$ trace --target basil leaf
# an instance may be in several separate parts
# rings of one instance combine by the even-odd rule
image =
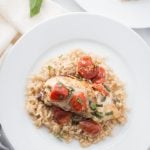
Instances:
[[[72,92],[75,90],[71,87],[68,87],[68,90]]]
[[[100,119],[101,119],[105,116],[103,116],[103,112],[96,112],[98,111],[94,112],[91,114],[99,118]]]
[[[113,115],[113,111],[109,111],[111,112],[107,112],[104,114],[108,116],[109,115]]]
[[[92,110],[96,110],[96,104],[95,103],[91,103],[90,106]]]
[[[51,66],[48,66],[48,67],[49,72],[52,68]]]
[[[103,104],[96,104],[97,107],[103,107]]]
[[[96,115],[99,117],[103,117],[103,112],[96,112]]]
[[[103,84],[103,85],[108,92],[110,92],[111,91],[109,87],[107,85]]]
[[[40,10],[43,0],[30,0],[30,17],[32,17],[36,15],[40,12]]]
[[[79,98],[77,100],[78,103],[82,104],[82,100],[83,99]]]
[[[70,98],[72,95],[72,91],[70,90],[69,89],[69,93],[67,98]]]

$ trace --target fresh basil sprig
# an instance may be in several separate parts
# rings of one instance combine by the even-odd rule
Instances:
[[[30,0],[30,16],[32,17],[36,15],[40,12],[40,10],[43,0]]]

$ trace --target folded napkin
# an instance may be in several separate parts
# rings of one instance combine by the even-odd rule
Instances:
[[[0,56],[1,54],[3,51],[3,50],[7,48],[12,40],[13,40],[17,33],[17,31],[11,26],[1,17],[0,18]]]
[[[39,14],[31,18],[29,14],[30,10],[29,9],[29,0],[0,0],[0,14],[15,26],[18,31],[23,34],[24,33],[40,22],[53,16],[63,13],[67,12],[66,10],[56,3],[51,1],[52,0],[43,0],[42,7],[41,5],[41,10]]]

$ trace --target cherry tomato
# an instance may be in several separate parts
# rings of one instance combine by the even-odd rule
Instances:
[[[66,124],[70,121],[71,117],[71,113],[63,110],[57,107],[53,106],[53,113],[54,117],[53,115],[55,121],[59,124],[61,125]]]
[[[105,69],[101,67],[99,67],[98,70],[98,75],[97,73],[96,77],[94,77],[93,81],[92,79],[93,83],[95,83],[100,84],[104,82],[105,82],[106,74]]]
[[[50,93],[50,99],[53,100],[62,100],[66,99],[69,93],[69,91],[62,83],[58,82],[54,87],[53,89]]]
[[[109,95],[109,93],[102,84],[95,84],[95,83],[91,86],[102,94],[102,95],[107,96]]]
[[[102,129],[101,125],[91,120],[84,120],[80,122],[79,125],[82,130],[87,133],[94,136],[100,133],[101,129]]]
[[[81,112],[85,111],[87,107],[86,100],[86,99],[83,92],[82,92],[80,93],[79,93],[73,96],[71,100],[70,101],[71,109],[76,112]]]
[[[79,60],[78,65],[78,72],[83,78],[87,79],[91,79],[95,77],[98,73],[97,67],[96,67],[92,61],[91,57],[87,56],[84,56]]]

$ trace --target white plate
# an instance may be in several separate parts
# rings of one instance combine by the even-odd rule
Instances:
[[[107,138],[103,141],[88,148],[93,149],[125,150],[129,149],[138,150],[146,150],[150,145],[149,141],[150,137],[149,130],[150,132],[150,120],[149,116],[150,112],[150,97],[149,93],[150,85],[149,87],[150,79],[150,49],[140,37],[131,30],[124,26],[101,16],[82,13],[75,14],[65,15],[47,21],[35,28],[20,39],[5,59],[0,72],[0,121],[2,124],[9,139],[15,148],[15,150],[46,150],[50,149],[73,150],[81,149],[78,143],[73,141],[70,145],[59,141],[45,129],[37,129],[33,124],[25,109],[25,86],[28,76],[36,70],[44,61],[50,57],[54,57],[66,52],[70,52],[70,49],[81,48],[88,52],[92,52],[106,57],[108,63],[125,83],[127,92],[128,93],[127,104],[130,109],[128,116],[128,121],[125,126],[116,127],[113,132],[113,136]]]
[[[132,1],[114,0],[75,0],[81,7],[90,12],[97,13],[116,20],[130,27],[135,28],[143,28],[150,27],[150,0],[137,0],[130,2]]]

